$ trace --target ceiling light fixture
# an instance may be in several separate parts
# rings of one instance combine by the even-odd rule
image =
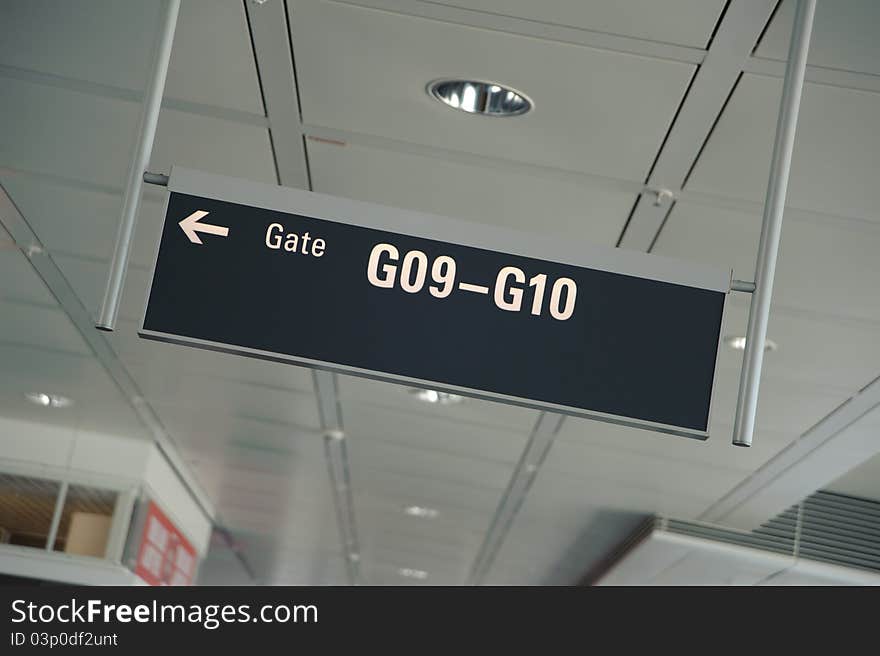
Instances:
[[[429,519],[433,519],[437,517],[439,513],[436,509],[415,505],[404,507],[404,513],[410,516]]]
[[[724,342],[731,348],[738,351],[744,351],[747,339],[743,336],[729,336],[724,338]],[[765,339],[765,352],[775,351],[778,347],[777,344],[771,339]]]
[[[428,93],[435,99],[452,108],[469,113],[495,117],[508,117],[526,114],[533,106],[532,101],[519,91],[491,82],[453,79],[431,81],[427,88]]]
[[[39,392],[31,392],[25,394],[25,398],[34,404],[45,407],[60,408],[64,408],[73,405],[73,401],[67,397]]]
[[[407,578],[411,578],[421,580],[425,580],[428,576],[428,572],[421,570],[409,568],[399,568],[398,573],[402,576]]]
[[[456,404],[462,402],[464,398],[459,395],[434,390],[417,388],[410,388],[409,393],[422,402],[435,404],[446,405]]]

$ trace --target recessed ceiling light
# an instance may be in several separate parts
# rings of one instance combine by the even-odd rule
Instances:
[[[469,113],[497,117],[508,117],[521,115],[529,111],[534,104],[521,92],[490,82],[455,79],[436,80],[429,84],[427,90],[432,97],[450,107]]]
[[[437,510],[432,508],[415,505],[404,507],[404,513],[410,516],[431,519],[436,518],[439,514]]]
[[[44,407],[61,408],[69,407],[73,404],[72,400],[63,396],[38,392],[25,393],[25,398],[33,403]]]
[[[428,576],[428,572],[423,570],[408,568],[399,568],[398,573],[402,576],[407,578],[411,578],[421,580],[425,580]]]
[[[724,338],[724,342],[731,348],[735,350],[741,351],[745,350],[746,340],[745,336],[729,336]],[[773,351],[777,349],[777,345],[772,339],[765,339],[765,352]]]
[[[464,398],[459,395],[433,390],[417,388],[410,388],[409,393],[419,400],[428,403],[444,405],[456,404],[462,402]]]

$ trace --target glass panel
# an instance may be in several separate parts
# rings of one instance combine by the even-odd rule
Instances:
[[[55,551],[62,551],[66,553],[104,558],[118,494],[117,491],[70,484],[68,490],[54,547]]]
[[[8,544],[41,548],[45,548],[60,487],[59,482],[39,478],[29,477],[0,472],[0,544]]]

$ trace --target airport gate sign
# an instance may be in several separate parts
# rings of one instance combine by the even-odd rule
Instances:
[[[706,439],[724,303],[732,272],[621,249],[593,247],[538,234],[544,217],[534,216],[535,233],[516,233],[490,225],[504,220],[493,216],[478,224],[175,168],[169,179],[165,219],[140,336],[147,338],[339,372],[652,429],[702,439]],[[590,208],[584,207],[584,223],[590,222]]]

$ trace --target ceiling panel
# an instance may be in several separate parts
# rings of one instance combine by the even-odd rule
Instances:
[[[562,477],[583,483],[583,498],[598,506],[644,513],[654,512],[679,517],[691,517],[700,501],[706,506],[740,482],[744,476],[742,471],[720,466],[699,465],[663,456],[654,456],[568,441],[560,441],[555,443],[542,468],[540,478],[547,479]],[[594,489],[602,487],[602,493],[596,494]]]
[[[3,101],[0,105],[0,118],[4,124],[17,126],[15,130],[6,130],[0,133],[0,165],[122,188],[126,176],[137,127],[139,108],[133,103],[9,79],[3,82]],[[274,182],[276,178],[268,132],[264,127],[167,110],[161,112],[151,164],[152,170],[168,172],[172,163],[258,181]]]
[[[4,65],[141,92],[145,89],[159,30],[163,3],[137,0],[95,0],[67,2],[48,0],[30,0],[22,3],[4,3],[0,9],[0,23],[6,26],[4,38],[0,40],[0,60]],[[167,97],[262,114],[263,110],[256,71],[242,2],[238,0],[188,0],[181,4],[166,87]]]
[[[76,401],[75,405],[69,408],[57,409],[39,407],[26,400],[23,395],[23,390],[31,391],[26,382],[22,385],[0,385],[0,416],[13,419],[103,434],[123,438],[151,439],[151,435],[141,423],[132,409],[120,399],[108,400],[81,399],[79,394],[71,393]],[[61,393],[62,386],[67,391],[67,386],[59,385],[52,379],[42,380],[44,390]],[[0,371],[0,376],[6,376],[5,372]]]
[[[695,69],[692,65],[646,58],[439,22],[342,4],[307,0],[293,3],[292,27],[304,123],[375,135],[432,146],[639,181],[645,177]],[[507,120],[469,115],[449,108],[429,98],[424,89],[430,81],[444,76],[494,80],[524,92],[536,103],[533,112]],[[559,71],[577,71],[577,85]]]
[[[567,0],[548,0],[538,3],[528,0],[435,0],[440,4],[548,23],[657,41],[702,48],[707,45],[716,22],[724,6],[724,0],[668,0],[662,4],[649,0],[590,0],[573,3]]]
[[[315,191],[498,226],[609,245],[615,244],[636,199],[636,195],[557,178],[513,171],[509,168],[473,165],[448,160],[440,156],[433,157],[348,143],[343,146],[308,140],[311,180]]]
[[[264,127],[164,109],[160,114],[155,144],[150,163],[151,170],[166,173],[170,172],[172,164],[253,181],[277,184],[277,179],[269,133]]]
[[[3,125],[14,125],[16,129],[0,132],[0,157],[4,166],[122,187],[137,126],[138,108],[135,104],[4,78],[0,116]]]
[[[697,516],[708,504],[700,496],[708,497],[714,491],[719,494],[728,490],[732,483],[724,490],[725,481],[734,479],[733,473],[724,474],[724,481],[710,483],[714,489],[688,489],[672,480],[658,481],[656,476],[646,484],[620,480],[617,471],[596,472],[595,466],[591,468],[592,450],[557,442],[551,451],[529,492],[530,499],[534,496],[534,512],[540,515],[551,516],[566,524],[575,524],[583,520],[584,514],[600,508],[615,512],[630,512],[642,514],[672,514],[684,517]],[[566,457],[574,461],[559,464]]]
[[[293,392],[308,393],[312,390],[312,374],[310,369],[283,363],[279,363],[142,339],[137,334],[140,318],[136,321],[121,321],[112,335],[108,336],[116,352],[121,356],[130,372],[138,380],[144,379],[145,386],[177,374],[176,367],[188,373],[268,387],[278,390],[289,390]]]
[[[837,493],[876,501],[880,501],[880,455],[875,455],[865,461],[825,487],[825,490]],[[878,426],[878,434],[880,434],[880,426]]]
[[[801,434],[827,415],[850,397],[851,393],[847,390],[813,384],[794,378],[774,377],[762,376],[756,424],[756,430],[785,435]],[[730,422],[734,416],[739,383],[740,367],[730,368],[723,366],[718,369],[713,401],[713,425]]]
[[[875,282],[880,274],[880,226],[834,218],[808,218],[798,214],[784,220],[773,299],[778,305],[871,322],[880,322],[880,309]],[[762,219],[756,214],[680,202],[675,205],[652,252],[664,255],[733,267],[735,277],[752,280]]]
[[[32,346],[84,355],[91,355],[91,351],[65,313],[59,309],[42,306],[4,301],[0,300],[0,338],[0,343],[8,343]]]
[[[517,456],[522,446],[522,434],[527,432],[538,418],[538,411],[506,404],[467,398],[458,403],[446,405],[421,401],[409,393],[410,387],[350,376],[338,376],[340,396],[346,407],[351,403],[358,405],[352,409],[357,419],[368,412],[370,417],[375,416],[385,410],[399,412],[407,432],[418,432],[416,422],[427,421],[432,424],[441,425],[440,431],[448,431],[450,422],[454,422],[458,431],[466,431],[469,424],[479,429],[490,429],[477,433],[480,437],[492,441],[483,445],[474,445],[474,438],[464,435],[460,437],[451,436],[433,443],[438,448],[463,448],[468,451],[479,451],[500,453],[502,459],[507,459],[514,452]],[[511,436],[508,431],[491,430],[508,428],[521,436]],[[379,432],[374,437],[389,437]]]
[[[777,344],[777,349],[765,355],[764,370],[768,376],[805,381],[854,392],[862,388],[880,372],[880,341],[877,337],[880,326],[874,322],[826,316],[818,313],[777,306],[771,311],[767,336]],[[730,294],[725,311],[726,316],[723,335],[728,336],[744,336],[746,331],[750,298],[748,294]],[[720,352],[722,366],[739,366],[743,353],[727,347]]]
[[[109,260],[88,259],[56,254],[53,259],[83,304],[94,318],[98,316],[109,272]],[[119,317],[140,323],[144,311],[150,273],[145,269],[129,265],[126,275],[119,313]]]
[[[823,2],[817,3],[808,59],[808,65],[875,74],[880,74],[880,45],[876,37],[876,26],[880,20],[880,5],[874,0],[847,0],[846,4]],[[756,56],[780,60],[787,60],[795,7],[795,0],[784,0],[755,52]]]
[[[348,432],[350,436],[350,456],[354,467],[364,466],[380,475],[382,471],[403,471],[411,475],[455,483],[465,488],[469,486],[502,490],[510,477],[511,469],[509,465],[492,460],[481,461],[461,455],[432,450],[383,441],[359,439],[360,425],[353,424]]]
[[[54,184],[39,176],[10,175],[3,180],[4,185],[18,207],[45,247],[52,253],[65,253],[87,258],[109,258],[113,250],[122,207],[122,195],[67,185]],[[148,186],[141,201],[135,238],[132,243],[131,264],[144,267],[152,266],[162,227],[165,193]]]
[[[356,495],[364,491],[368,494],[382,495],[396,499],[401,504],[413,504],[436,508],[440,513],[459,512],[484,514],[488,517],[495,509],[501,497],[502,490],[494,485],[484,485],[479,482],[467,483],[449,478],[426,476],[408,467],[402,470],[389,468],[369,458],[359,458],[354,447],[348,451],[351,462],[351,476]]]
[[[26,257],[18,249],[2,248],[0,252],[0,298],[7,300],[16,300],[51,306],[55,307],[56,301],[39,276],[34,271]]]
[[[532,504],[529,496],[515,521],[507,538],[498,553],[484,581],[490,585],[574,585],[611,550],[623,541],[646,517],[640,514],[613,511],[585,506],[575,522],[565,523],[557,521],[554,516],[532,510],[534,506],[540,506],[540,502]]]
[[[44,423],[65,425],[123,436],[145,437],[145,429],[103,368],[95,359],[88,356],[40,347],[0,343],[0,415]],[[68,408],[56,409],[40,407],[25,400],[24,393],[39,392],[64,396],[74,400],[74,405]]]
[[[854,217],[876,222],[878,218],[874,200],[876,181],[880,175],[880,161],[876,156],[880,143],[880,132],[876,131],[877,117],[880,113],[880,94],[834,86],[805,83],[794,150],[787,202],[789,206],[840,216]],[[763,202],[767,184],[783,79],[749,74],[744,74],[703,150],[687,184],[687,189]]]
[[[695,440],[611,424],[604,424],[580,418],[567,418],[557,438],[557,443],[571,443],[587,450],[593,448],[622,451],[646,458],[664,458],[679,461],[696,471],[706,468],[718,467],[745,472],[753,471],[798,436],[793,429],[785,431],[774,431],[761,428],[757,431],[753,447],[749,449],[736,448],[731,445],[733,416],[727,416],[715,411],[710,428],[710,437],[704,441]]]
[[[358,456],[378,467],[401,468],[405,471],[411,468],[400,459],[412,458],[417,460],[418,468],[426,475],[476,483],[482,485],[503,487],[526,441],[527,433],[485,427],[480,425],[438,420],[425,415],[407,414],[385,408],[372,408],[349,403],[344,406],[347,435],[351,436],[353,448],[358,448]],[[388,459],[376,457],[383,452]]]

